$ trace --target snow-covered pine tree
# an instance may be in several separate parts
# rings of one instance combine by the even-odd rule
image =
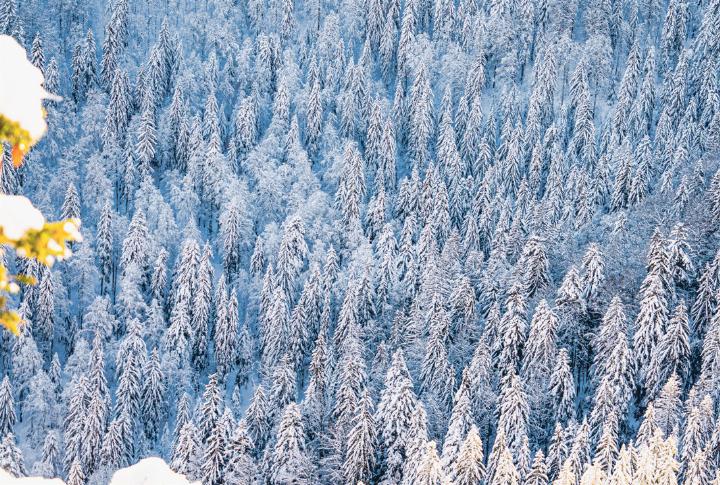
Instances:
[[[555,366],[552,373],[550,381],[550,390],[553,400],[553,408],[556,422],[563,423],[570,419],[574,419],[575,415],[575,382],[569,366],[569,358],[564,348],[559,350]]]
[[[166,386],[159,356],[158,350],[154,348],[151,353],[147,363],[142,390],[142,397],[141,414],[146,436],[152,442],[156,441],[159,437],[165,423],[166,415],[165,402],[164,402]]]
[[[215,330],[215,355],[217,362],[219,375],[223,377],[227,375],[237,361],[238,344],[239,334],[239,321],[238,301],[233,290],[231,294],[226,303],[227,307],[224,311],[218,313],[218,317]]]
[[[177,472],[192,478],[198,476],[199,470],[199,466],[197,462],[197,456],[200,451],[200,441],[198,437],[198,430],[195,426],[192,421],[188,421],[182,426],[172,453],[170,464],[171,468]]]
[[[413,390],[413,386],[402,351],[398,350],[393,354],[392,363],[386,375],[385,385],[380,397],[375,416],[378,431],[379,463],[384,476],[393,480],[402,480],[402,457],[410,447],[412,437],[411,432],[411,426],[420,404]]]
[[[214,484],[222,483],[224,470],[226,466],[228,457],[227,453],[228,443],[232,427],[234,426],[234,421],[228,409],[226,409],[223,414],[216,422],[205,442],[201,450],[200,465],[200,473],[203,483]]]
[[[240,420],[234,429],[226,447],[226,465],[223,475],[226,482],[234,483],[239,485],[250,484],[255,478],[257,471],[257,466],[251,454],[253,445],[249,437],[247,429],[244,420]]]
[[[454,477],[452,483],[460,485],[467,485],[480,482],[484,479],[486,470],[485,471],[483,445],[477,429],[473,424],[470,429],[466,437],[461,446],[459,454],[452,473]]]
[[[285,409],[282,415],[277,432],[277,439],[272,454],[273,471],[270,480],[273,485],[312,483],[313,475],[312,465],[306,453],[306,446],[300,410],[298,405],[292,401]]]
[[[255,447],[256,453],[261,453],[270,436],[272,425],[272,413],[264,390],[263,385],[259,385],[254,392],[246,413],[246,417],[249,435]]]
[[[5,376],[0,386],[0,435],[5,436],[13,432],[17,417],[15,407],[15,403],[13,395],[13,389],[8,376]]]
[[[372,411],[372,402],[369,394],[366,390],[359,403],[356,420],[347,437],[347,450],[343,465],[343,469],[346,480],[350,483],[369,481],[374,462],[376,434],[375,423]]]

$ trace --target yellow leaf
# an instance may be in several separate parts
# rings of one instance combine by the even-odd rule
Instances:
[[[20,336],[20,327],[22,323],[21,319],[17,313],[12,311],[0,313],[0,324],[10,331],[10,332],[16,336]]]

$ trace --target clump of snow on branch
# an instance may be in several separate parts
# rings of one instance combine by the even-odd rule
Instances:
[[[53,98],[43,87],[43,73],[27,59],[25,49],[12,37],[3,34],[0,38],[0,58],[3,62],[0,66],[0,114],[10,120],[19,124],[23,129],[27,130],[33,140],[37,140],[43,136],[47,128],[43,113],[42,100]]]
[[[0,228],[6,238],[16,241],[20,239],[30,230],[41,230],[45,222],[45,218],[39,210],[33,206],[30,200],[22,196],[16,196],[2,195],[0,198]]]

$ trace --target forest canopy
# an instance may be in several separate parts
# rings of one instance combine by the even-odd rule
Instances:
[[[463,485],[718,484],[720,461],[720,191],[720,0],[247,0],[0,0],[0,33],[13,38],[34,68],[34,87],[62,97],[39,100],[31,127],[3,138],[20,149],[3,151],[0,191],[11,207],[34,205],[31,237],[52,249],[65,229],[72,257],[51,262],[3,229],[3,243],[19,246],[2,254],[7,281],[2,301],[25,323],[0,339],[0,466],[16,476],[62,477],[69,485],[108,483],[113,473],[152,455],[162,457],[175,472],[208,485],[243,484]],[[5,106],[9,60],[0,57],[0,108]],[[82,239],[63,222],[38,229],[45,220],[82,221]],[[18,212],[0,210],[0,222]]]

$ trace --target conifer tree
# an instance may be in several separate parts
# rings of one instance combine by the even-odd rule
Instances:
[[[229,410],[226,409],[223,415],[218,419],[204,444],[204,449],[202,454],[200,471],[203,483],[214,484],[222,483],[222,478],[227,459],[227,450],[229,437],[231,432],[230,427],[233,423]]]
[[[160,362],[159,354],[157,349],[153,349],[150,356],[147,367],[142,390],[142,417],[145,429],[145,433],[149,440],[156,441],[160,435],[165,418],[166,413],[164,400],[165,387],[164,377]]]
[[[664,435],[669,437],[672,434],[677,435],[682,417],[682,404],[680,398],[681,391],[677,376],[673,374],[664,385],[654,403],[655,415],[655,421]]]
[[[520,285],[516,283],[510,289],[506,302],[506,309],[505,313],[500,321],[501,349],[499,353],[499,366],[503,373],[510,373],[519,366],[522,346],[525,340],[526,324],[526,306]]]
[[[582,278],[583,282],[583,288],[584,298],[589,302],[594,301],[597,297],[605,278],[604,270],[605,266],[604,257],[601,250],[597,244],[594,243],[589,246],[587,251],[584,256],[581,269],[583,274]]]
[[[43,443],[42,454],[42,458],[33,467],[32,471],[33,475],[39,475],[45,478],[53,478],[59,474],[59,468],[58,466],[59,460],[58,439],[56,431],[52,431],[47,434]]]
[[[274,363],[276,363],[285,352],[289,343],[289,320],[290,318],[286,294],[281,287],[277,287],[273,292],[271,306],[265,318],[264,327],[262,354],[262,359],[263,367],[267,369],[272,369]]]
[[[164,248],[160,250],[160,251],[155,261],[150,281],[151,293],[154,300],[163,307],[165,306],[167,279],[167,267],[168,253]]]
[[[224,475],[226,481],[231,483],[244,484],[252,483],[257,472],[257,466],[251,455],[253,445],[248,435],[245,423],[242,419],[236,426],[227,444],[226,451],[226,465]]]
[[[363,346],[359,336],[359,329],[357,323],[351,322],[347,331],[345,342],[339,350],[340,354],[337,366],[338,373],[336,378],[337,382],[337,388],[335,394],[334,414],[337,428],[343,430],[349,429],[352,425],[354,418],[360,411],[359,405],[362,398],[367,379],[366,370],[363,354]]]
[[[323,109],[321,95],[320,83],[317,79],[311,86],[307,102],[306,113],[306,140],[310,153],[314,154],[318,148],[318,143],[321,137],[323,118]]]
[[[97,227],[96,245],[96,249],[101,277],[101,293],[104,294],[109,290],[112,280],[114,242],[112,228],[112,224],[113,212],[109,202],[106,202],[103,207]]]
[[[0,386],[0,435],[5,436],[13,432],[14,427],[17,417],[16,413],[12,387],[8,376],[5,376]]]
[[[550,385],[550,391],[553,398],[555,418],[559,422],[564,422],[575,417],[575,387],[574,380],[569,365],[569,358],[565,349],[560,349],[557,359],[556,365],[551,376]]]
[[[549,263],[544,246],[537,236],[531,236],[528,240],[523,249],[521,257],[524,275],[523,280],[525,287],[525,294],[531,299],[537,292],[541,291],[549,285]]]
[[[215,351],[218,367],[218,371],[221,376],[225,376],[237,361],[238,351],[237,347],[239,338],[239,320],[237,298],[233,291],[226,303],[228,307],[223,311],[218,313],[218,318],[216,323],[215,340]]]
[[[179,302],[173,309],[169,321],[170,325],[163,337],[163,351],[177,359],[178,364],[183,365],[189,357],[190,347],[190,339],[192,330],[191,328],[186,305],[184,302]]]
[[[593,463],[608,477],[611,473],[618,455],[615,416],[610,414],[607,418],[602,428],[602,433],[596,447]]]
[[[688,466],[685,475],[684,483],[692,484],[696,484],[708,483],[710,479],[710,471],[708,468],[707,457],[704,451],[701,450],[696,452],[688,462]]]
[[[674,283],[682,288],[686,288],[694,274],[695,269],[689,254],[691,250],[687,240],[687,233],[684,224],[678,223],[671,230],[668,240],[668,251],[670,260],[669,263]]]
[[[200,256],[200,249],[196,240],[193,237],[185,239],[183,242],[172,273],[170,301],[174,312],[180,306],[184,307],[183,311],[186,317],[190,318],[189,309],[192,303],[192,293],[197,280],[197,272]]]
[[[13,433],[8,433],[2,440],[0,444],[0,467],[16,477],[21,477],[26,475],[26,473],[22,451],[18,448]]]
[[[527,397],[519,377],[512,371],[504,380],[498,403],[498,413],[499,417],[498,426],[502,430],[505,437],[507,446],[513,455],[517,456],[523,443],[527,436],[527,424],[529,411],[527,401]]]
[[[556,333],[558,325],[558,318],[554,311],[550,308],[545,300],[541,300],[536,308],[530,325],[530,329],[523,355],[522,366],[522,373],[529,382],[545,379],[551,374],[556,354]]]
[[[447,482],[437,452],[435,442],[432,441],[425,444],[424,451],[421,461],[417,467],[413,482],[424,485],[439,485]]]
[[[70,485],[84,485],[86,480],[86,476],[83,470],[82,465],[79,460],[76,459],[71,466],[69,471],[67,483]]]
[[[84,419],[83,430],[82,454],[83,468],[89,473],[94,472],[100,459],[100,455],[103,435],[106,424],[106,409],[105,404],[102,399],[97,393],[93,393],[88,406],[87,414]]]
[[[261,452],[264,448],[269,438],[272,425],[272,416],[263,386],[259,385],[254,392],[246,413],[248,432],[257,452]]]
[[[705,439],[702,420],[702,412],[699,406],[692,406],[686,418],[685,428],[682,433],[682,446],[680,456],[681,460],[685,463],[689,463],[694,455],[702,449]]]
[[[122,69],[118,68],[113,72],[110,90],[110,98],[105,125],[105,131],[116,140],[119,142],[125,140],[131,116],[132,104],[128,78],[126,73]]]
[[[198,468],[196,457],[200,450],[200,442],[198,436],[198,431],[191,420],[181,428],[179,435],[172,453],[170,467],[177,472],[185,475],[191,477],[197,476]]]
[[[682,383],[687,378],[690,368],[690,357],[689,326],[686,305],[682,300],[675,309],[665,332],[662,336],[651,358],[646,379],[646,387],[654,396],[660,390],[660,386],[672,375],[676,375]]]
[[[508,485],[518,485],[521,478],[513,462],[512,456],[508,448],[504,447],[500,452],[497,463],[492,479],[489,483],[493,485],[507,484]]]
[[[131,425],[134,431],[136,420],[140,417],[142,384],[141,381],[140,369],[143,364],[140,359],[144,360],[145,356],[144,351],[142,356],[130,355],[119,377],[118,385],[116,389],[116,400],[115,413],[117,417],[125,413],[131,421]]]
[[[414,78],[410,94],[411,106],[409,117],[410,121],[410,137],[409,150],[415,162],[422,167],[427,163],[428,150],[429,150],[428,144],[430,140],[433,121],[432,118],[432,101],[430,83],[425,65],[421,64]],[[402,34],[401,36],[401,47],[402,45]]]
[[[411,444],[411,425],[421,404],[417,400],[402,351],[398,350],[393,354],[392,363],[386,375],[385,386],[381,394],[375,417],[377,423],[380,465],[383,475],[390,479],[398,481],[402,479],[402,457],[408,450]]]
[[[74,184],[70,183],[67,188],[61,210],[61,219],[80,218],[80,199],[76,188]]]
[[[223,251],[223,265],[225,272],[229,275],[234,277],[239,269],[241,253],[241,241],[243,234],[243,218],[241,212],[243,206],[238,199],[233,199],[227,204],[220,218],[220,227]]]
[[[297,389],[296,378],[296,373],[287,354],[284,354],[274,368],[272,374],[269,401],[272,409],[276,410],[283,409],[291,402],[295,401]],[[279,417],[276,413],[272,413],[275,418]]]
[[[548,466],[548,477],[551,479],[557,477],[566,458],[569,450],[564,440],[562,424],[557,421],[548,448],[547,464]]]
[[[190,395],[186,392],[184,392],[177,403],[175,418],[175,427],[173,433],[173,449],[179,439],[179,435],[182,428],[191,418],[191,400]]]
[[[355,422],[348,435],[347,451],[343,465],[343,471],[348,483],[353,483],[363,481],[368,481],[371,476],[374,462],[376,432],[375,427],[375,421],[372,412],[372,402],[369,393],[366,391],[359,403],[358,412]]]
[[[126,236],[122,244],[120,265],[124,273],[131,264],[135,264],[143,277],[147,265],[149,239],[148,229],[144,213],[140,209],[134,213]]]
[[[277,440],[272,453],[272,458],[274,466],[270,480],[273,485],[312,483],[312,466],[308,459],[300,408],[296,403],[292,402],[284,410],[277,432]]]
[[[490,430],[494,423],[490,417],[495,409],[495,403],[497,396],[494,388],[495,374],[492,368],[490,351],[482,338],[478,343],[469,366],[471,397],[473,413],[475,421],[482,436],[486,437],[490,435]]]
[[[250,260],[250,270],[253,275],[257,275],[262,273],[265,269],[265,263],[266,265],[264,250],[265,252],[264,241],[263,236],[258,235],[255,242],[253,253]]]
[[[34,312],[35,317],[34,326],[35,336],[38,343],[39,349],[49,357],[52,350],[52,345],[55,332],[55,280],[50,269],[44,266],[38,287],[36,305]]]
[[[641,379],[646,375],[651,357],[667,325],[667,301],[661,278],[657,273],[649,273],[643,285],[640,304],[640,310],[635,323],[635,333],[633,337],[633,352],[635,356],[635,364],[640,373]]]
[[[420,391],[422,395],[430,394],[436,397],[444,412],[447,409],[450,395],[454,386],[454,373],[448,359],[446,343],[449,330],[449,321],[447,313],[440,303],[439,298],[435,296],[430,318],[430,334],[428,338],[425,356],[422,362]]]
[[[285,293],[289,302],[294,296],[294,289],[295,281],[301,270],[308,252],[308,248],[304,234],[305,231],[304,224],[301,218],[297,216],[292,216],[287,218],[283,226],[283,235],[278,252],[276,280]]]
[[[461,447],[453,472],[454,479],[452,483],[458,485],[468,485],[481,482],[485,477],[485,471],[483,447],[476,425],[472,425]]]
[[[545,456],[542,450],[538,450],[534,457],[531,469],[525,478],[525,484],[530,485],[547,485],[549,482],[549,469],[546,463]]]
[[[617,342],[616,338],[619,333],[625,333],[627,325],[624,306],[620,298],[616,294],[611,301],[606,312],[603,317],[599,330],[594,337],[592,343],[594,349],[593,366],[597,380],[607,372],[608,362],[611,353]]]
[[[218,383],[218,374],[211,374],[204,390],[198,410],[199,419],[198,428],[199,436],[203,442],[206,440],[215,427],[221,415],[223,401]]]
[[[340,182],[336,196],[336,203],[342,214],[342,220],[346,228],[350,231],[360,229],[360,218],[361,206],[366,192],[365,169],[364,162],[355,143],[349,141],[346,145],[343,157],[344,162]]]
[[[453,480],[456,473],[457,465],[462,447],[466,439],[467,434],[474,425],[473,420],[471,400],[470,379],[467,369],[464,369],[462,378],[459,389],[456,391],[454,401],[452,412],[443,444],[442,453],[442,463],[445,474],[449,480]]]
[[[105,434],[100,452],[100,462],[101,466],[105,466],[113,468],[126,466],[130,458],[125,447],[124,438],[123,434],[124,422],[123,418],[119,417],[111,421]]]
[[[152,106],[152,101],[149,99],[150,95],[148,91],[143,102],[144,107],[140,119],[137,135],[137,143],[135,149],[135,156],[139,163],[140,171],[142,175],[149,174],[151,169],[154,164],[157,150],[157,131],[155,123],[155,117]]]
[[[578,428],[570,448],[568,457],[566,461],[566,465],[569,465],[569,469],[575,473],[575,470],[584,470],[586,465],[590,465],[590,426],[585,418]]]

